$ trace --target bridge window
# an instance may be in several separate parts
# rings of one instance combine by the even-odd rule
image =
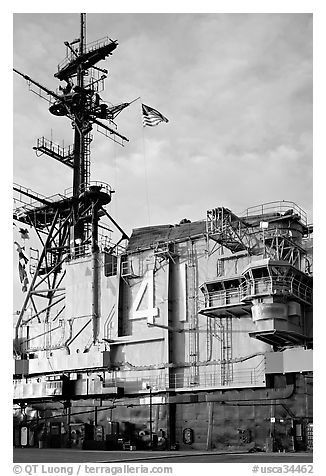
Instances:
[[[269,275],[267,267],[262,267],[260,268],[253,268],[252,271],[253,278],[256,279],[267,277],[269,277]]]

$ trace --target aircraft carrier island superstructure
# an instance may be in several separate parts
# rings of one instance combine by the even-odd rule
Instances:
[[[21,276],[24,287],[24,302],[14,322],[14,444],[59,447],[107,448],[222,449],[238,448],[246,450],[289,451],[312,449],[312,225],[308,223],[306,213],[294,202],[281,200],[254,206],[237,215],[221,204],[210,204],[199,222],[182,219],[180,223],[135,228],[129,237],[106,209],[113,192],[108,184],[90,180],[90,147],[94,123],[109,137],[122,144],[128,140],[118,132],[114,119],[128,103],[110,107],[101,100],[99,86],[107,72],[95,65],[115,51],[118,42],[108,39],[86,45],[85,15],[81,13],[81,32],[77,47],[67,42],[67,58],[59,67],[56,77],[67,84],[59,93],[52,92],[24,74],[18,73],[48,97],[51,114],[70,117],[74,128],[74,145],[65,149],[44,138],[38,140],[35,149],[73,169],[74,178],[72,190],[52,197],[44,197],[15,184],[16,197],[14,217],[17,226],[28,227],[40,238],[40,247],[27,252],[28,242],[18,243]],[[114,241],[112,230],[119,235]]]

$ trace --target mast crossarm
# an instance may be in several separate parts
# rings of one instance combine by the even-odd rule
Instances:
[[[119,137],[123,140],[129,142],[129,139],[119,133],[113,129],[112,129],[105,124],[104,125],[101,121],[95,120],[97,119],[92,118],[92,121],[99,126],[106,130],[111,134],[115,135]]]
[[[57,94],[53,91],[47,88],[39,83],[35,81],[27,75],[24,74],[13,68],[13,71],[23,77],[24,79],[40,88],[40,89],[44,91],[49,95],[60,101],[64,100],[63,99],[60,95]]]

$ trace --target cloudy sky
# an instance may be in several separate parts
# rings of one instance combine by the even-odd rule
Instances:
[[[107,181],[117,191],[109,210],[126,231],[149,224],[176,223],[183,218],[194,220],[204,218],[207,209],[223,205],[239,213],[251,206],[270,201],[285,200],[294,201],[308,212],[308,219],[312,222],[312,15],[300,13],[278,14],[161,13],[157,14],[87,14],[87,42],[108,36],[120,43],[109,60],[98,64],[110,70],[102,98],[114,104],[142,97],[118,116],[119,131],[131,140],[123,149],[95,131],[92,152],[91,179]],[[48,112],[47,103],[30,92],[25,81],[16,75],[14,79],[14,181],[46,195],[62,192],[72,184],[71,170],[46,156],[36,157],[32,149],[38,137],[44,136],[64,145],[72,143],[73,133],[68,119],[54,117]],[[63,42],[79,37],[79,14],[16,14],[14,18],[14,67],[54,90],[61,84],[53,76],[65,54]],[[141,101],[159,110],[169,119],[169,123],[143,129],[141,123]]]

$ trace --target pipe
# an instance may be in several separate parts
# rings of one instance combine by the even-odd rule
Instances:
[[[96,343],[98,339],[99,329],[98,323],[99,319],[99,296],[98,289],[99,285],[98,280],[99,276],[98,255],[98,251],[94,251],[92,254],[92,310],[93,332],[93,343]]]
[[[62,287],[64,288],[52,288],[39,290],[35,291],[36,290],[32,291],[31,290],[31,294],[35,294],[40,296],[41,295],[44,293],[50,292],[65,291],[66,288]],[[43,296],[41,297],[45,297],[47,296]]]
[[[153,435],[152,418],[152,387],[149,387],[149,399],[150,397],[149,406],[149,416],[150,438],[150,448],[153,449]]]
[[[99,328],[99,317],[100,319],[99,310],[99,267],[98,263],[99,259],[98,232],[98,207],[97,203],[93,203],[92,208],[92,310],[93,332],[93,341],[94,345],[98,340]]]
[[[63,346],[66,350],[68,355],[70,355],[70,350],[68,344],[71,341],[72,337],[73,329],[72,331],[73,321],[70,319],[68,319],[69,329],[69,336],[67,340],[63,343]]]
[[[214,403],[212,402],[208,402],[208,425],[207,432],[206,451],[207,451],[211,450],[212,446],[212,437],[213,417],[213,407]]]

